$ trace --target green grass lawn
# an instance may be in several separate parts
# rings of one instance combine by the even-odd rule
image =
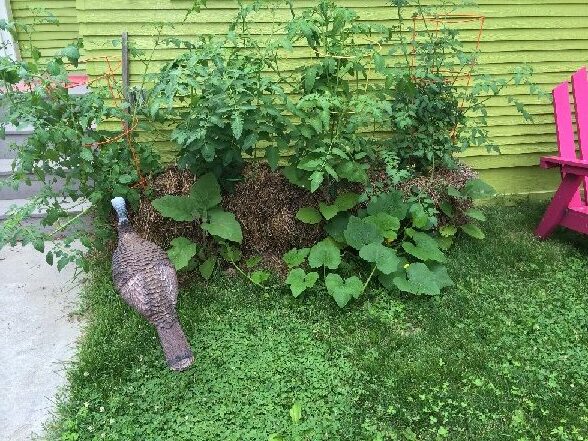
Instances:
[[[70,370],[70,389],[61,404],[49,438],[63,440],[354,440],[588,440],[588,238],[562,231],[546,242],[538,242],[531,233],[545,206],[527,203],[518,207],[488,208],[487,241],[463,239],[451,252],[449,270],[457,285],[437,298],[417,297],[371,290],[362,300],[341,311],[325,292],[315,291],[296,301],[286,289],[264,292],[233,278],[219,278],[209,285],[197,284],[180,294],[179,314],[196,356],[195,366],[180,375],[167,370],[154,330],[122,303],[113,289],[107,267],[96,269],[85,294],[89,312],[89,324],[79,350],[79,360]],[[289,412],[295,402],[301,404],[301,420],[295,425]]]

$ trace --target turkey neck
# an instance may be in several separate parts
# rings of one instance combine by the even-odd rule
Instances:
[[[119,237],[119,238],[123,236],[123,235],[135,233],[129,222],[125,219],[117,224],[117,229]]]

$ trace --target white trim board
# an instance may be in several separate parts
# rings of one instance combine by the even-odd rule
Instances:
[[[7,56],[15,60],[19,59],[19,52],[18,48],[17,43],[10,32],[4,30],[0,30],[0,56]],[[10,7],[10,0],[0,0],[0,19],[8,21],[12,21],[12,15]]]

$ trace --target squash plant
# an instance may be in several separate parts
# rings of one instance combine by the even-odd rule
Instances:
[[[472,237],[478,239],[485,239],[485,234],[478,224],[486,220],[485,214],[479,209],[475,207],[469,207],[464,210],[460,208],[459,202],[477,200],[487,198],[495,195],[495,189],[480,179],[472,179],[466,183],[462,189],[449,186],[446,191],[446,197],[441,201],[440,206],[441,211],[449,221],[439,228],[439,233],[450,242],[459,230]]]
[[[171,241],[171,247],[168,251],[168,255],[177,270],[189,270],[197,268],[203,278],[207,280],[211,277],[217,265],[219,257],[230,263],[237,271],[254,284],[262,287],[269,278],[270,274],[262,269],[258,268],[262,258],[255,256],[245,260],[243,268],[237,264],[241,259],[241,252],[235,247],[241,244],[243,237],[241,227],[233,213],[225,211],[220,207],[221,199],[221,188],[213,173],[208,173],[201,177],[192,185],[189,194],[177,196],[167,195],[153,200],[152,205],[163,216],[179,222],[198,222],[203,231],[216,241],[217,248],[206,247],[202,244],[197,244],[182,236],[175,238]]]
[[[402,192],[392,189],[370,198],[364,208],[354,209],[361,196],[351,193],[341,193],[332,204],[321,203],[318,208],[306,207],[298,211],[298,219],[307,223],[323,222],[328,237],[310,248],[294,249],[284,255],[284,260],[290,269],[286,282],[290,287],[292,294],[296,297],[316,284],[322,274],[326,288],[340,307],[344,307],[349,301],[362,295],[372,280],[376,280],[387,289],[395,289],[419,295],[439,295],[442,289],[452,284],[445,267],[446,257],[444,251],[446,245],[435,229],[438,220],[420,202],[407,200]],[[344,256],[349,262],[359,264],[355,268],[368,265],[369,271],[364,280],[355,275],[345,278],[333,271],[341,268]],[[306,272],[302,265],[307,266],[312,271]]]
[[[240,225],[232,213],[224,211],[219,207],[221,202],[221,189],[214,174],[209,173],[199,178],[192,186],[188,195],[167,195],[153,200],[152,205],[161,215],[179,222],[199,222],[201,228],[218,241],[221,245],[228,241],[240,244],[243,238]],[[215,266],[217,257],[213,250],[205,250],[185,237],[178,237],[171,242],[172,247],[167,254],[177,270],[194,266],[192,259],[197,256],[201,261],[199,265],[199,271],[206,280],[211,276]]]

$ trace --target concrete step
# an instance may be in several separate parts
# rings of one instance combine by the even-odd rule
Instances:
[[[0,141],[0,159],[8,159],[16,157],[16,153],[13,147],[15,145],[19,145],[24,143],[29,135],[32,133],[32,129],[28,128],[14,129],[16,128],[7,127],[5,137],[6,138]]]
[[[4,159],[0,159],[0,178],[7,177],[5,176],[10,176],[12,172],[12,165],[13,159],[12,159],[2,158]]]
[[[92,230],[93,224],[92,219],[89,214],[85,214],[77,221],[66,227],[62,230],[56,233],[55,232],[59,225],[47,226],[40,225],[41,220],[47,213],[43,210],[37,210],[32,213],[30,217],[21,222],[23,226],[33,227],[41,232],[53,234],[53,239],[61,239],[71,234],[75,231],[81,229],[88,231]],[[0,228],[13,207],[22,207],[27,204],[30,200],[22,199],[14,200],[0,200]],[[67,211],[70,216],[78,215],[91,206],[89,202],[74,202],[65,199],[61,206]],[[72,218],[62,218],[60,221],[62,225]],[[7,239],[0,237],[0,241]]]
[[[29,186],[24,181],[16,184],[8,184],[5,182],[9,181],[12,174],[12,163],[13,159],[0,159],[0,200],[9,199],[24,199],[29,198],[39,193],[43,186],[42,182],[32,178]],[[63,179],[55,177],[47,177],[47,180],[53,180],[52,187],[56,190],[63,188]]]
[[[23,143],[32,132],[32,127],[16,127],[9,124],[6,128],[5,140],[0,140],[0,159],[14,158],[16,155],[14,151],[11,147],[14,144],[18,145]],[[68,94],[74,96],[81,96],[87,94],[89,91],[88,85],[81,83],[68,89]],[[0,108],[0,118],[3,112]]]
[[[5,220],[12,209],[24,207],[24,206],[31,201],[27,199],[15,199],[11,200],[0,200],[0,222]],[[80,213],[91,206],[90,202],[86,201],[79,201],[73,202],[71,199],[65,198],[60,204],[62,208],[70,214],[75,215]],[[42,210],[34,210],[30,217],[33,219],[39,219],[45,216],[46,211]]]

